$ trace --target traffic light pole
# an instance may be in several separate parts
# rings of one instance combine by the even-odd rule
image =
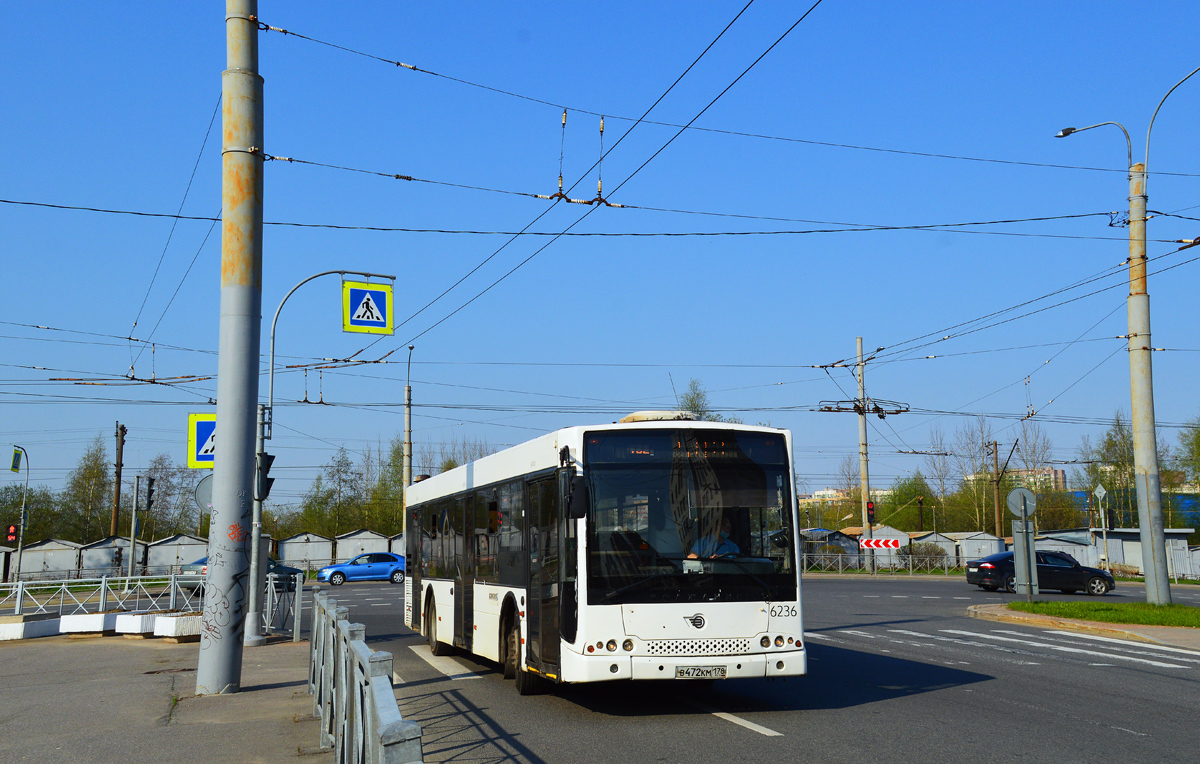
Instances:
[[[129,556],[127,567],[127,576],[131,578],[134,574],[135,547],[136,539],[136,528],[138,507],[140,500],[141,475],[135,477],[135,490],[134,499],[130,515],[131,517]]]
[[[29,458],[25,449],[20,446],[14,446],[15,449],[20,450],[24,457],[26,477],[22,498],[21,511],[18,523],[17,540],[16,572],[12,579],[19,582],[23,549],[23,538],[26,522],[26,515],[27,497],[29,477]]]
[[[265,476],[261,474],[263,458],[265,454],[266,407],[260,404],[257,408],[256,468],[253,501],[253,514],[251,526],[251,542],[249,579],[251,583],[248,599],[247,619],[244,640],[244,646],[262,646],[266,640],[261,628],[262,620],[262,592],[266,585],[261,555],[262,502],[261,487]]]

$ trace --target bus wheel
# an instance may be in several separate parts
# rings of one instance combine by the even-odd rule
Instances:
[[[428,624],[426,632],[431,653],[435,656],[444,656],[450,654],[451,650],[450,646],[437,640],[437,621],[436,606],[431,599],[427,612]]]
[[[518,649],[513,651],[514,673],[515,684],[518,692],[522,696],[539,694],[544,691],[544,680],[527,670],[521,663],[519,657],[520,653]],[[519,622],[513,626],[510,635],[510,641],[516,643],[519,647]]]
[[[514,679],[517,673],[517,662],[519,654],[519,624],[515,624],[506,632],[503,656],[503,675],[505,679]]]

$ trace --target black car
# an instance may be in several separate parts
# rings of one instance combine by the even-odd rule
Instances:
[[[180,574],[176,581],[181,588],[194,591],[204,582],[207,571],[207,556],[193,563],[181,566]],[[288,577],[281,585],[288,591],[294,591],[295,587],[294,577],[303,571],[292,567],[285,566],[273,559],[267,558],[267,573],[279,575]]]
[[[1104,570],[1082,566],[1071,556],[1063,552],[1047,551],[1037,551],[1036,555],[1039,590],[1056,589],[1068,594],[1082,590],[1091,595],[1103,595],[1115,588],[1115,580],[1111,574]],[[1014,593],[1016,585],[1014,553],[1009,551],[991,555],[981,559],[968,562],[966,578],[968,584],[976,585],[987,591],[995,591],[1001,588]]]

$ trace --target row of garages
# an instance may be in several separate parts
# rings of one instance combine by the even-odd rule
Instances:
[[[129,561],[130,541],[128,537],[110,537],[87,545],[59,539],[48,539],[25,546],[21,556],[21,578],[48,580],[127,575]],[[346,562],[360,554],[370,552],[393,552],[404,555],[403,533],[390,537],[366,529],[362,529],[330,538],[308,533],[301,533],[275,542],[267,537],[268,547],[282,563],[307,570],[337,562]],[[178,571],[179,566],[194,563],[207,555],[207,540],[191,534],[179,534],[148,543],[135,542],[135,573],[146,575],[163,575]],[[7,547],[0,547],[0,559],[3,575],[0,580],[15,580],[16,551]]]
[[[1084,566],[1103,567],[1106,560],[1112,565],[1122,565],[1142,573],[1142,558],[1140,532],[1138,528],[1123,528],[1104,531],[1097,528],[1077,528],[1062,530],[1040,531],[1035,540],[1036,549],[1044,551],[1060,551],[1069,554]],[[962,532],[946,533],[928,532],[908,533],[883,525],[872,527],[872,537],[898,540],[902,547],[923,543],[933,544],[944,552],[947,565],[955,566],[999,552],[1012,549],[1012,537],[1001,538],[987,532]],[[827,566],[829,556],[850,555],[845,561],[846,567],[860,567],[862,560],[859,542],[863,534],[863,528],[851,527],[838,530],[815,528],[801,530],[806,555],[811,561]],[[1188,547],[1188,540],[1194,529],[1171,529],[1164,530],[1167,549],[1168,570],[1171,577],[1200,579],[1200,546]],[[907,566],[907,553],[900,549],[874,550],[876,565],[886,567]]]

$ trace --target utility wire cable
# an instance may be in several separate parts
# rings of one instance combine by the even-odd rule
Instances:
[[[1125,241],[1125,237],[1108,237],[989,231],[960,231],[954,229],[969,226],[981,226],[1005,223],[1037,222],[1107,215],[1109,213],[1083,213],[1068,215],[994,221],[977,221],[899,226],[871,226],[867,224],[832,222],[826,220],[826,225],[855,226],[851,228],[759,231],[671,232],[629,232],[521,231],[392,227],[280,221],[264,221],[264,225],[288,227],[399,233],[478,235],[486,236],[585,237],[689,237],[803,235],[900,230],[923,230],[1023,237],[1109,241]],[[210,222],[219,221],[220,217],[178,215],[140,211],[4,199],[0,199],[0,203],[53,209]],[[822,222],[797,219],[773,218],[697,212],[689,213],[727,217],[743,217],[796,222]],[[1156,243],[1177,243],[1176,239],[1149,239]],[[639,208],[634,205],[619,205],[630,208]],[[657,212],[656,208],[640,208]]]
[[[131,335],[136,328],[162,265],[180,218],[176,216],[173,221],[166,241],[132,325],[129,333]],[[207,128],[182,198],[176,214],[181,214],[189,194],[201,159],[203,155],[217,115],[220,109],[221,99],[219,95]],[[142,354],[140,350],[138,356],[131,358],[131,368]],[[132,357],[132,345],[130,351]]]

